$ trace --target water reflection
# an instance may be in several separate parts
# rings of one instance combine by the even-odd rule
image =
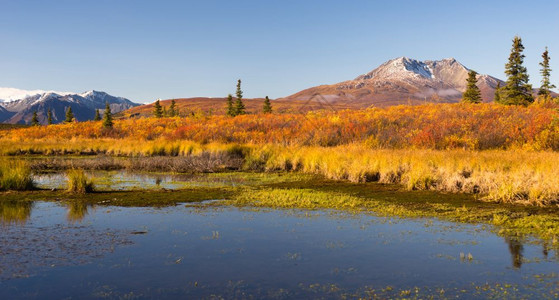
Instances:
[[[72,223],[81,222],[88,213],[88,205],[80,201],[71,201],[67,203],[68,212],[67,210],[67,220]]]
[[[34,202],[28,201],[12,201],[4,200],[0,202],[0,222],[3,225],[21,225],[25,224],[30,217]]]
[[[79,201],[36,202],[32,218],[25,225],[4,230],[0,235],[0,299],[16,299],[31,294],[39,298],[99,298],[101,294],[114,298],[126,298],[133,294],[143,298],[274,298],[397,298],[405,296],[412,298],[431,298],[433,294],[451,298],[520,298],[555,292],[557,261],[538,259],[544,250],[551,257],[557,253],[553,243],[534,245],[532,237],[513,233],[504,237],[468,224],[459,226],[434,220],[427,229],[422,221],[405,219],[394,221],[365,214],[335,213],[328,211],[312,211],[232,208],[228,207],[195,207],[184,205],[160,208],[119,208],[109,207],[97,210]],[[475,254],[475,258],[468,258],[468,264],[457,263],[455,255],[461,249]],[[441,235],[451,239],[449,243],[441,243]],[[513,267],[509,256],[501,255],[509,249]],[[529,262],[522,271],[514,270]],[[84,283],[83,274],[87,274],[88,281]],[[75,226],[68,222],[86,223]],[[477,288],[486,285],[488,290]],[[496,290],[505,293],[495,295]],[[399,286],[393,290],[386,287]],[[149,270],[148,279],[144,270]],[[445,295],[439,291],[444,287]],[[506,285],[512,288],[502,290]]]
[[[505,241],[508,245],[509,251],[511,255],[512,265],[515,269],[520,269],[522,265],[523,261],[524,246],[523,245],[524,242],[522,237],[518,236],[505,236]]]

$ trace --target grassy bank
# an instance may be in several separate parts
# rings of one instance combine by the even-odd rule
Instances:
[[[425,150],[372,150],[360,145],[352,145],[327,148],[317,147],[284,148],[280,147],[254,148],[246,162],[250,165],[260,165],[267,170],[291,170],[323,175],[328,178],[348,180],[354,182],[400,183],[408,190],[435,190],[444,192],[478,194],[482,200],[500,202],[541,205],[557,204],[559,200],[559,168],[554,167],[559,163],[559,153],[553,152],[500,151],[471,151],[451,150],[447,151]]]
[[[25,161],[3,160],[0,159],[0,191],[5,190],[30,190],[34,187],[31,175],[31,170],[28,164]]]
[[[452,150],[393,150],[371,149],[363,145],[348,145],[333,147],[308,147],[268,145],[229,145],[209,144],[192,146],[197,150],[184,156],[168,157],[145,157],[117,158],[105,156],[90,158],[67,159],[59,157],[32,159],[28,162],[35,173],[47,170],[65,170],[75,168],[91,170],[109,170],[124,169],[132,171],[146,171],[188,173],[203,172],[221,172],[229,170],[240,170],[266,172],[275,171],[290,171],[320,175],[330,179],[345,180],[358,183],[373,182],[402,185],[406,190],[432,190],[441,192],[475,194],[482,200],[487,201],[546,206],[559,204],[559,169],[554,167],[559,164],[559,153],[551,151],[500,150],[480,151]]]

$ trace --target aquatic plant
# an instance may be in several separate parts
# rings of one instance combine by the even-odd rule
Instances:
[[[72,169],[67,171],[68,183],[68,191],[72,193],[82,194],[94,192],[94,185],[93,181],[86,176],[85,172],[81,169]]]
[[[22,161],[6,160],[0,160],[0,190],[29,190],[34,188],[33,181],[31,175],[31,170],[29,166],[26,162]]]

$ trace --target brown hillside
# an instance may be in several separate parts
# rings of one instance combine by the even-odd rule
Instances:
[[[202,113],[208,115],[222,115],[226,113],[227,102],[227,98],[216,98],[196,97],[194,98],[184,98],[161,100],[160,102],[163,107],[168,110],[172,100],[175,100],[180,116],[184,116]],[[304,101],[292,100],[271,100],[272,108],[274,113],[294,113],[318,110],[339,110],[353,108],[361,108],[350,103],[341,103],[331,104],[324,98],[318,96],[313,99]],[[153,116],[153,109],[154,102],[129,109],[118,114],[118,117],[124,118],[137,117],[144,117]],[[248,114],[256,114],[262,111],[264,98],[256,98],[252,99],[242,99]]]

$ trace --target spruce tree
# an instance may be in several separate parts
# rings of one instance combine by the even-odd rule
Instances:
[[[502,97],[501,103],[509,105],[528,105],[534,101],[532,94],[532,87],[529,83],[529,76],[526,67],[523,66],[524,55],[522,54],[524,47],[520,37],[515,36],[513,40],[513,44],[508,62],[505,66],[505,73],[507,76],[506,84],[502,89],[501,97]]]
[[[478,73],[474,70],[470,70],[468,74],[467,82],[467,86],[466,90],[463,94],[462,100],[463,102],[474,103],[479,103],[482,101],[480,89],[477,86],[477,79],[476,77]]]
[[[171,104],[168,112],[169,116],[169,117],[173,117],[177,116],[176,104],[174,98],[171,102]]]
[[[72,111],[71,107],[68,107],[67,111],[66,112],[66,116],[65,123],[70,123],[74,121],[74,115]]]
[[[227,113],[226,111],[227,116],[231,116],[231,117],[235,116],[235,110],[233,106],[233,98],[231,94],[229,94],[227,98]]]
[[[160,118],[163,117],[163,111],[161,106],[160,101],[161,100],[157,99],[154,105],[154,115],[156,118]]]
[[[113,120],[111,111],[110,106],[108,102],[106,102],[106,105],[103,118],[103,127],[108,128],[112,128],[113,126]]]
[[[550,56],[549,58],[547,46],[545,50],[542,55],[543,61],[538,64],[543,68],[541,68],[540,73],[542,77],[541,82],[542,84],[538,93],[538,95],[545,96],[543,97],[548,97],[552,94],[550,90],[556,86],[550,83],[550,74],[551,70],[549,64]]]
[[[497,103],[501,103],[501,96],[500,98],[501,88],[500,81],[498,81],[497,86],[495,90],[494,97],[494,102]]]
[[[32,116],[31,123],[32,126],[38,126],[39,124],[38,118],[37,111],[34,111]]]
[[[52,116],[53,117],[51,108],[49,108],[47,112],[47,124],[49,125],[53,124],[53,120]]]
[[[96,109],[94,119],[94,121],[100,121],[101,119],[99,111],[99,109]]]
[[[240,115],[245,114],[245,107],[242,101],[242,98],[243,94],[241,88],[241,80],[239,79],[237,84],[236,97],[237,97],[234,110],[235,111],[235,115]]]
[[[266,96],[264,101],[263,108],[263,113],[267,114],[272,113],[272,109],[269,97],[267,96]]]

